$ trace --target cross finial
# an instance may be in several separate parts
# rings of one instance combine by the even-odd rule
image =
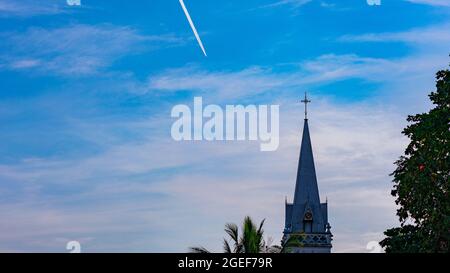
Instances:
[[[307,96],[307,92],[305,92],[305,96],[304,100],[300,101],[305,104],[305,120],[309,119],[307,117],[307,104],[311,102],[311,100],[308,100]]]

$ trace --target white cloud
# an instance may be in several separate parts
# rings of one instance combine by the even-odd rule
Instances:
[[[193,67],[188,67],[177,69],[171,69],[159,74],[154,75],[150,77],[148,86],[149,90],[173,91],[186,90],[202,91],[206,94],[213,93],[223,98],[245,97],[253,94],[268,91],[281,86],[286,82],[282,77],[278,78],[269,71],[257,67],[245,69],[241,71],[233,72],[215,72],[203,71]]]
[[[175,143],[169,139],[170,122],[168,109],[160,109],[168,115],[149,121],[148,127],[129,125],[131,133],[142,134],[143,129],[149,137],[135,141],[109,143],[107,136],[114,138],[114,132],[104,128],[105,123],[115,128],[119,125],[114,122],[92,120],[85,126],[79,125],[71,130],[95,143],[103,143],[101,152],[80,158],[27,159],[22,162],[0,165],[0,179],[8,191],[15,191],[23,202],[7,200],[8,192],[0,192],[2,205],[0,231],[10,236],[0,236],[0,244],[8,249],[52,251],[63,249],[65,240],[82,238],[85,251],[185,251],[188,246],[202,244],[214,250],[219,250],[225,222],[239,222],[248,213],[258,220],[267,218],[266,233],[277,239],[281,238],[284,210],[283,206],[285,194],[292,200],[300,141],[302,111],[295,103],[298,92],[313,84],[319,85],[345,79],[362,79],[372,82],[383,82],[378,91],[382,94],[364,102],[343,105],[314,94],[310,112],[310,126],[322,199],[329,198],[330,219],[334,234],[334,252],[365,251],[367,242],[382,239],[382,231],[396,224],[395,205],[389,194],[391,187],[389,174],[394,168],[393,163],[403,151],[406,140],[400,133],[405,124],[405,111],[411,110],[417,112],[427,109],[425,94],[432,88],[434,70],[448,62],[440,53],[432,54],[428,53],[393,59],[369,58],[352,54],[342,55],[329,54],[295,64],[290,72],[277,73],[269,68],[252,67],[238,71],[210,71],[194,67],[174,69],[150,76],[148,91],[176,92],[186,90],[200,91],[207,101],[236,100],[247,97],[257,98],[266,92],[273,92],[266,102],[280,104],[282,117],[280,148],[276,153],[260,153],[258,143]],[[279,95],[284,90],[297,90],[295,94]],[[388,101],[390,93],[394,99]],[[67,191],[60,195],[58,190]]]
[[[434,77],[431,77],[436,71],[448,68],[449,60],[448,56],[449,52],[448,44],[450,43],[450,22],[444,22],[444,23],[397,32],[375,33],[370,33],[355,35],[345,35],[338,38],[338,41],[347,42],[380,43],[395,42],[403,43],[410,48],[410,53],[404,57],[384,59],[369,59],[362,63],[356,62],[356,66],[349,63],[350,68],[356,69],[355,73],[360,72],[362,77],[374,81],[380,81],[385,85],[384,90],[382,95],[392,103],[398,102],[400,97],[403,102],[402,108],[407,111],[412,111],[415,107],[420,106],[424,110],[429,107],[428,101],[421,101],[416,98],[419,96],[424,97],[430,92],[434,85]],[[379,47],[386,47],[386,44],[380,44]],[[345,70],[349,74],[347,65]]]
[[[296,8],[300,7],[312,1],[313,0],[279,0],[279,1],[268,4],[260,7],[263,8],[269,8],[281,6],[286,5],[290,5]]]
[[[450,2],[447,0],[406,0],[406,1],[419,4],[423,4],[427,5],[438,6],[450,7]]]
[[[112,246],[105,243],[103,236],[112,237],[122,234],[142,234],[138,236],[129,235],[124,242],[116,238],[107,242],[115,242],[113,250],[146,251],[185,251],[189,245],[203,244],[218,251],[224,223],[231,221],[239,222],[246,213],[257,219],[267,218],[266,233],[278,240],[281,235],[283,223],[283,204],[285,194],[292,198],[299,150],[301,130],[301,110],[293,101],[282,101],[280,150],[273,153],[260,153],[258,143],[176,143],[164,137],[164,128],[170,130],[170,119],[159,119],[148,128],[161,128],[144,141],[111,146],[102,153],[79,159],[28,159],[18,164],[0,166],[1,180],[18,186],[22,201],[0,212],[1,219],[7,219],[0,228],[6,236],[0,236],[2,246],[16,246],[18,251],[33,249],[55,250],[63,247],[62,240],[57,241],[53,238],[92,238],[82,244],[87,251],[106,251]],[[331,222],[335,232],[336,251],[351,249],[348,244],[356,244],[361,251],[367,243],[361,234],[368,230],[379,234],[394,221],[395,208],[388,194],[391,186],[388,174],[393,168],[392,163],[401,152],[404,141],[400,134],[404,117],[389,110],[384,111],[374,104],[337,105],[315,97],[311,110],[310,125],[322,199],[329,198]],[[355,230],[354,238],[346,241],[340,235],[346,233],[349,228]],[[71,194],[58,195],[56,189],[71,187]],[[159,241],[159,236],[166,231],[172,240]],[[167,169],[169,173],[160,177],[156,173]],[[371,215],[378,223],[366,218],[367,213]],[[357,228],[353,223],[362,223]],[[172,176],[170,170],[177,170]]]
[[[238,71],[210,71],[195,67],[172,69],[150,76],[147,91],[177,92],[185,90],[200,92],[206,100],[214,103],[225,98],[230,101],[272,93],[267,102],[281,104],[282,118],[280,148],[276,153],[260,154],[258,143],[175,143],[169,139],[170,122],[168,111],[160,110],[168,116],[155,117],[147,127],[130,125],[130,132],[152,136],[133,142],[109,143],[108,138],[114,137],[113,130],[104,129],[104,123],[119,126],[114,121],[79,125],[73,129],[80,136],[103,145],[100,153],[76,159],[28,159],[16,164],[0,166],[1,181],[15,187],[7,187],[9,191],[16,190],[26,203],[13,203],[10,209],[0,213],[0,218],[9,220],[0,229],[11,234],[10,239],[0,236],[0,243],[10,249],[16,246],[17,250],[56,250],[62,243],[53,238],[91,238],[84,243],[86,251],[126,250],[133,251],[185,251],[188,246],[201,244],[219,251],[224,222],[239,222],[247,213],[258,219],[267,218],[266,232],[276,239],[280,238],[283,224],[283,201],[285,195],[292,196],[295,181],[301,130],[301,110],[294,102],[299,90],[345,79],[362,79],[372,82],[384,82],[379,89],[381,95],[363,103],[344,105],[331,102],[312,94],[314,100],[310,113],[310,123],[322,199],[328,196],[330,203],[330,219],[335,236],[335,251],[365,251],[366,242],[381,239],[383,230],[396,224],[394,201],[388,196],[391,186],[389,174],[394,168],[393,163],[402,152],[405,142],[400,132],[404,125],[405,112],[412,113],[427,109],[425,94],[431,89],[436,68],[447,63],[446,59],[437,53],[416,55],[395,59],[368,58],[352,54],[342,55],[329,54],[295,64],[289,72],[278,73],[269,68],[252,67]],[[56,189],[72,189],[62,197],[52,191]],[[170,234],[170,240],[162,240],[164,233]],[[0,192],[6,201],[9,192]],[[281,95],[284,90],[297,91]],[[403,109],[395,109],[400,101]],[[38,221],[39,217],[48,221]]]
[[[269,8],[287,5],[289,5],[295,8],[298,8],[304,5],[313,1],[314,0],[279,0],[272,3],[261,6],[261,8]],[[421,4],[434,6],[441,7],[450,7],[450,2],[447,0],[403,0],[405,1],[417,4]],[[336,3],[332,3],[321,1],[320,4],[322,7],[327,8],[334,7]],[[362,3],[366,2],[366,0],[358,0]]]
[[[171,92],[190,91],[206,96],[213,94],[216,99],[232,100],[253,98],[258,95],[274,95],[282,97],[294,93],[298,90],[304,90],[319,89],[323,86],[338,81],[352,79],[361,79],[373,83],[377,83],[385,87],[379,88],[377,96],[394,103],[396,98],[401,96],[403,100],[408,101],[410,106],[415,107],[419,103],[423,106],[427,106],[426,102],[417,100],[417,94],[426,95],[433,83],[433,73],[448,66],[447,53],[438,52],[419,54],[396,59],[390,59],[363,57],[354,54],[342,55],[329,54],[295,64],[293,64],[289,72],[274,72],[271,68],[253,67],[238,71],[206,71],[192,66],[176,69],[172,69],[150,76],[148,87],[149,91]],[[404,111],[410,111],[406,107]]]
[[[29,17],[43,15],[50,15],[57,14],[65,12],[64,8],[65,4],[66,4],[64,0],[42,0],[38,1],[32,0],[22,0],[18,1],[12,0],[0,0],[0,16],[8,16]]]
[[[24,69],[36,67],[40,64],[40,61],[35,59],[22,59],[13,62],[9,64],[12,69]]]
[[[36,27],[31,28],[23,33],[2,33],[4,53],[0,57],[0,61],[3,67],[18,70],[33,68],[38,71],[69,76],[74,75],[85,75],[95,73],[99,70],[110,65],[119,58],[127,54],[132,54],[144,50],[155,50],[162,46],[171,46],[183,44],[183,39],[170,35],[149,36],[140,34],[134,29],[128,27],[105,25],[74,25],[52,29],[47,29]]]
[[[443,24],[426,27],[416,28],[401,32],[373,33],[364,34],[360,35],[346,35],[339,38],[340,41],[347,42],[400,42],[407,43],[411,45],[423,45],[436,47],[436,46],[448,48],[447,46],[450,41],[450,23],[443,23]]]

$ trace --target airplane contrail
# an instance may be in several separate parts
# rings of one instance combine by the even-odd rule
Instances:
[[[207,55],[204,47],[200,37],[191,18],[189,13],[184,3],[184,0],[179,0],[179,1],[186,16],[189,23],[196,38],[200,47],[202,50],[206,58]]]

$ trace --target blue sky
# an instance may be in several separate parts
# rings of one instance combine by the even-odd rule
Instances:
[[[322,200],[328,197],[335,252],[364,252],[367,242],[381,239],[383,230],[397,224],[394,201],[389,195],[391,185],[389,175],[408,140],[401,135],[406,115],[424,111],[430,107],[426,95],[433,89],[435,72],[449,64],[450,26],[450,2],[446,0],[383,0],[381,6],[370,6],[363,0],[273,0],[221,1],[185,0],[209,56],[203,56],[178,1],[139,1],[135,2],[82,0],[80,6],[70,6],[63,0],[24,1],[0,0],[0,197],[0,251],[65,252],[65,244],[71,240],[81,241],[83,251],[184,252],[190,246],[200,244],[219,252],[225,222],[240,222],[246,214],[260,220],[266,217],[266,234],[278,242],[282,237],[285,195],[292,200],[302,125],[302,109],[298,102],[304,91],[309,89],[313,102],[310,107],[310,127]],[[170,109],[178,103],[191,104],[194,96],[202,96],[205,103],[226,104],[280,104],[280,148],[277,152],[265,153],[259,151],[259,144],[251,142],[174,142],[170,136]]]

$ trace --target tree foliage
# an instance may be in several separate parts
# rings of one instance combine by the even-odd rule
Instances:
[[[273,245],[272,247],[270,239],[264,241],[264,232],[263,227],[265,220],[262,220],[258,227],[251,218],[247,216],[244,220],[242,227],[242,234],[240,234],[239,229],[237,225],[232,223],[227,223],[225,226],[225,231],[229,238],[228,240],[224,238],[223,241],[223,247],[224,253],[273,253],[281,251],[281,247]],[[194,253],[209,253],[209,251],[202,247],[191,247],[190,251]]]
[[[397,214],[401,223],[400,227],[385,231],[386,238],[380,242],[387,252],[393,253],[398,252],[449,252],[450,226],[450,200],[448,194],[449,190],[450,156],[450,70],[444,70],[437,73],[436,91],[432,92],[429,97],[434,106],[429,112],[407,117],[410,124],[402,131],[411,141],[404,153],[396,163],[397,167],[393,174],[394,187],[391,194],[396,198],[396,203],[399,207]]]

